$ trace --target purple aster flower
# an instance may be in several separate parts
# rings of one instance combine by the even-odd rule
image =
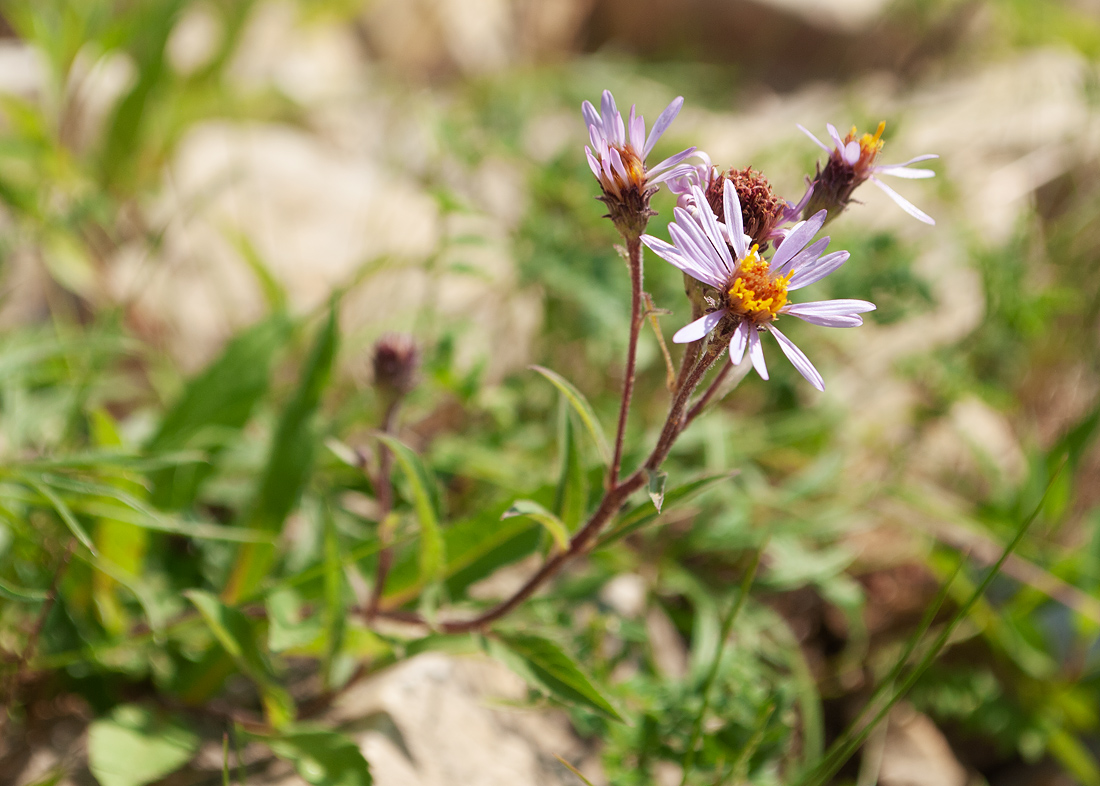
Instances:
[[[910,179],[934,178],[935,172],[928,169],[908,169],[911,164],[938,158],[936,154],[921,155],[900,164],[874,164],[883,147],[882,135],[886,123],[880,122],[874,135],[866,133],[860,136],[854,125],[843,140],[832,123],[826,126],[835,146],[832,150],[802,125],[797,126],[830,156],[823,170],[819,163],[817,174],[813,182],[815,193],[806,210],[807,214],[821,208],[829,209],[831,218],[837,216],[849,203],[853,190],[869,179],[905,211],[922,222],[934,225],[934,220],[880,180],[876,175],[888,175]]]
[[[689,167],[679,165],[696,151],[695,147],[688,148],[651,167],[646,166],[646,158],[677,115],[683,104],[683,97],[675,98],[660,115],[647,136],[644,119],[632,105],[628,124],[624,122],[610,91],[604,90],[599,113],[589,101],[583,101],[582,112],[589,131],[591,147],[584,147],[588,162],[603,191],[601,199],[609,208],[609,216],[624,235],[636,237],[643,232],[650,216],[655,214],[649,208],[649,199],[656,191],[659,184],[684,173]]]
[[[657,254],[716,293],[709,299],[713,309],[678,331],[672,339],[677,343],[693,343],[720,327],[720,333],[731,334],[730,361],[738,366],[746,354],[763,380],[768,378],[760,334],[763,330],[772,334],[789,360],[814,387],[824,391],[823,378],[801,350],[772,324],[785,313],[825,327],[854,327],[863,323],[859,314],[876,309],[874,304],[860,300],[836,300],[800,303],[788,303],[788,293],[817,282],[840,267],[849,257],[847,250],[824,254],[829,242],[828,236],[810,243],[824,223],[827,213],[823,210],[793,227],[768,262],[761,257],[759,247],[745,234],[741,208],[733,181],[724,181],[723,223],[706,206],[706,195],[695,185],[690,196],[700,208],[692,211],[677,207],[669,229],[673,245],[646,234],[640,239]]]

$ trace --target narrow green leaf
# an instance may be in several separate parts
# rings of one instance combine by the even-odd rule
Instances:
[[[379,434],[377,438],[391,450],[407,479],[420,526],[420,548],[419,557],[420,579],[424,587],[442,579],[445,563],[445,546],[433,497],[434,479],[419,457],[401,441],[389,435]]]
[[[252,623],[240,610],[224,604],[216,596],[202,590],[192,589],[182,593],[191,601],[222,648],[231,656],[243,673],[256,683],[260,691],[268,721],[277,728],[285,725],[294,719],[294,703],[288,693],[277,683],[274,671],[266,655],[259,646]]]
[[[314,432],[314,416],[319,406],[322,393],[329,381],[339,339],[337,303],[333,302],[326,320],[315,339],[303,369],[295,395],[283,410],[269,452],[265,469],[254,499],[245,519],[245,525],[252,529],[273,533],[280,531],[286,519],[295,508],[312,472],[317,436]],[[248,595],[263,580],[274,557],[274,547],[256,544],[243,547],[240,551],[224,595],[231,602]]]
[[[555,758],[587,786],[594,786],[591,781],[586,778],[580,771],[558,754],[554,754]]]
[[[179,719],[172,717],[157,717],[146,708],[131,704],[117,707],[110,716],[92,722],[88,734],[88,759],[90,772],[102,786],[144,786],[159,780],[177,770],[192,759],[199,749],[200,737]]]
[[[525,516],[542,524],[554,539],[556,545],[563,551],[568,550],[570,537],[569,532],[564,523],[556,516],[541,505],[531,500],[518,500],[500,516],[502,520],[518,516]]]
[[[661,512],[664,499],[667,479],[667,473],[660,471],[647,471],[648,480],[647,485],[647,492],[657,512]]]
[[[277,756],[292,763],[300,776],[312,786],[370,786],[373,782],[369,766],[356,743],[347,737],[332,730],[302,724],[295,726],[276,736],[255,737],[267,744]]]
[[[572,413],[564,397],[560,401],[558,442],[561,467],[558,483],[555,490],[554,511],[570,532],[575,531],[583,521],[587,509],[588,481],[584,468]]]
[[[250,417],[257,403],[267,392],[271,366],[277,352],[286,342],[290,334],[290,322],[284,314],[278,314],[251,327],[230,341],[220,357],[203,372],[188,383],[180,399],[166,414],[153,438],[146,445],[147,452],[155,456],[191,448],[204,441],[204,435],[234,435],[242,429]],[[152,475],[153,486],[152,501],[159,508],[173,510],[188,506],[194,499],[202,482],[214,468],[211,464],[192,464],[168,467]],[[216,455],[219,449],[216,445],[209,453]]]
[[[61,497],[46,484],[32,479],[28,479],[29,484],[44,497],[54,509],[73,535],[80,542],[84,545],[93,556],[98,556],[98,552],[92,540],[82,526],[76,519],[70,508]]]
[[[541,374],[557,387],[581,419],[591,436],[605,464],[609,463],[611,459],[611,452],[609,444],[591,406],[585,397],[565,378],[551,370],[539,365],[533,365],[528,367]]]
[[[508,633],[498,634],[487,640],[489,652],[511,668],[533,686],[546,692],[565,703],[583,705],[610,719],[625,722],[619,713],[575,663],[555,642],[530,634]]]
[[[245,233],[231,229],[226,229],[226,235],[258,280],[268,306],[272,311],[280,312],[286,309],[288,300],[286,290],[274,276],[253,242]]]
[[[325,604],[323,611],[326,635],[324,664],[322,675],[325,690],[332,688],[334,665],[343,645],[346,627],[344,580],[340,557],[340,547],[331,513],[326,506],[324,513],[324,597]]]
[[[0,578],[0,598],[20,602],[40,602],[45,600],[49,597],[49,593],[44,590],[27,589],[8,583]]]

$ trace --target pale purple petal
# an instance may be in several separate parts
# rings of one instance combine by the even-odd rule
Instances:
[[[601,152],[608,147],[607,142],[599,128],[595,125],[590,125],[589,127],[590,141],[594,150],[601,155],[601,159],[606,157]]]
[[[615,172],[622,179],[624,183],[628,182],[628,175],[619,153],[615,148],[611,148],[609,154],[610,159]]]
[[[599,179],[601,174],[600,164],[594,156],[588,146],[585,146],[585,151],[589,166],[596,178]]]
[[[928,160],[938,159],[940,156],[937,154],[923,154],[925,155],[920,155],[898,164],[884,165],[887,167],[902,167]]]
[[[586,100],[582,102],[582,114],[585,120],[587,126],[592,127],[602,128],[602,120],[599,114],[591,103]]]
[[[748,354],[753,366],[761,378],[765,380],[769,379],[768,373],[763,353],[762,344],[757,330],[750,328],[748,339]]]
[[[853,139],[844,146],[843,156],[845,160],[849,165],[854,166],[859,160],[861,151],[859,143]]]
[[[661,174],[674,167],[691,156],[696,151],[696,147],[690,147],[664,160],[652,167],[647,167],[648,182],[656,182],[656,176]]]
[[[720,282],[716,287],[721,288],[729,275],[716,251],[707,240],[700,227],[694,221],[686,223],[675,223],[669,224],[669,232],[677,248],[701,270],[706,272],[710,277]]]
[[[883,174],[908,179],[924,179],[934,177],[936,173],[932,170],[928,169],[913,169],[905,168],[904,165],[885,165],[873,167],[872,171],[876,174]]]
[[[855,315],[839,315],[835,316],[817,315],[807,315],[789,312],[784,312],[790,314],[812,324],[825,327],[840,328],[848,328],[861,326],[864,323],[862,317]]]
[[[827,214],[826,210],[821,210],[792,231],[777,249],[770,263],[770,270],[776,271],[782,269],[786,262],[792,258],[805,247],[821,228],[824,223]]]
[[[935,225],[935,221],[928,215],[922,211],[876,177],[872,175],[869,179],[884,192],[904,210],[912,216],[923,222],[931,225]]]
[[[774,271],[774,275],[784,275],[791,273],[798,274],[805,266],[814,264],[830,243],[830,238],[826,236],[815,241],[792,258],[784,265]]]
[[[661,113],[654,124],[646,141],[642,155],[643,159],[649,154],[661,136],[678,114],[684,102],[683,97],[677,97]]]
[[[747,254],[747,248],[744,233],[744,227],[741,207],[735,187],[731,181],[727,179],[724,184],[723,203],[726,229],[737,256],[738,261],[744,259]],[[708,204],[701,190],[695,189],[697,201],[704,205]]]
[[[796,124],[797,127],[813,141],[827,153],[831,153],[831,150],[810,131],[800,124]]]
[[[694,174],[697,167],[687,164],[681,164],[661,173],[654,177],[651,172],[647,172],[647,177],[646,182],[650,185],[657,185],[663,183],[669,183],[669,190],[676,194],[681,194],[691,187],[687,182],[679,186],[673,185],[682,178],[690,177]]]
[[[834,142],[838,150],[843,150],[845,145],[835,126],[830,123],[827,123],[827,129],[831,138]]]
[[[682,271],[699,281],[715,288],[721,288],[725,282],[714,274],[701,268],[695,261],[690,259],[674,246],[658,238],[648,235],[643,235],[641,239],[643,243],[659,256]]]
[[[736,266],[725,239],[726,235],[724,228],[720,226],[708,202],[698,211],[698,216],[701,220],[701,224],[712,244],[718,252],[730,275],[735,271]]]
[[[729,348],[730,357],[730,361],[734,366],[738,365],[742,362],[749,338],[749,333],[754,330],[748,323],[742,322],[738,327],[731,340]]]
[[[819,315],[849,315],[869,312],[876,310],[875,304],[863,300],[851,299],[836,299],[824,301],[813,301],[785,306],[782,312],[800,316],[808,314]]]
[[[642,156],[643,160],[645,156],[641,152],[643,148],[645,137],[645,129],[644,118],[640,115],[636,115],[635,106],[632,105],[631,110],[629,124],[630,143],[636,153]]]
[[[768,323],[766,327],[778,341],[782,350],[792,364],[802,375],[809,382],[820,391],[824,391],[824,382],[820,374],[802,351],[788,338],[775,328],[772,324]]]
[[[847,261],[850,256],[849,251],[838,251],[819,258],[795,273],[787,287],[788,291],[794,291],[817,282],[832,273]]]
[[[688,343],[699,340],[709,333],[721,320],[728,312],[723,309],[718,311],[709,313],[687,325],[675,333],[672,339],[674,343]]]
[[[623,142],[622,119],[617,109],[613,96],[610,91],[605,89],[602,94],[601,111],[605,136],[609,143],[622,147]],[[616,118],[619,132],[616,136]]]

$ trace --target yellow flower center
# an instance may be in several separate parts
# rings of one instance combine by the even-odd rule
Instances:
[[[774,320],[780,309],[787,304],[787,287],[793,273],[782,276],[771,276],[769,269],[769,264],[759,256],[758,245],[754,244],[746,257],[742,261],[734,278],[727,291],[730,309],[736,314],[756,324],[761,324]]]
[[[885,122],[883,121],[878,124],[875,134],[865,133],[860,136],[854,125],[845,140],[845,144],[857,139],[860,146],[860,158],[857,165],[870,166],[883,148],[884,143],[881,138],[885,128]]]

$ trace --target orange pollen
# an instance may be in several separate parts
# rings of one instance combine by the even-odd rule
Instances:
[[[754,244],[745,259],[741,261],[739,268],[727,291],[729,307],[734,313],[757,324],[773,321],[779,312],[787,302],[787,287],[793,273],[782,276],[772,276],[769,270],[769,264],[759,256],[758,245]]]

